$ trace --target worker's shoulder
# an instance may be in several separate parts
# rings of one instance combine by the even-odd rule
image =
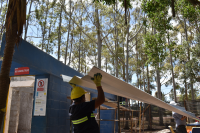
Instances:
[[[95,102],[93,99],[92,101],[80,103],[81,104],[75,104],[77,105],[73,104],[69,107],[73,110],[78,110],[82,108],[85,108],[86,106],[86,108],[90,106],[92,106],[96,103]]]

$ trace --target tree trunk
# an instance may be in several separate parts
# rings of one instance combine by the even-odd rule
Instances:
[[[74,34],[72,32],[71,34],[71,47],[69,57],[69,61],[68,65],[70,66],[71,60],[72,49],[73,45],[72,46],[73,42],[73,38]],[[74,29],[74,21],[73,23],[73,31]]]
[[[184,65],[184,79],[185,91],[185,99],[188,100],[187,89],[187,84],[186,79],[187,81],[186,72],[185,63]]]
[[[125,65],[123,65],[123,80],[125,81],[126,80],[125,75]],[[125,61],[125,56],[124,47],[125,47],[123,42],[123,58]]]
[[[81,64],[82,66],[81,59],[81,42],[82,44],[81,39],[81,33],[83,32],[80,32],[80,38],[79,42],[80,40],[79,45],[79,60],[78,67],[78,71],[81,72]],[[80,26],[82,29],[82,16],[80,16],[81,18]],[[81,1],[81,3],[82,3],[82,2]],[[81,29],[80,28],[80,30],[81,30]]]
[[[190,45],[188,41],[187,27],[186,20],[184,17],[184,27],[185,25],[184,29],[186,37],[186,41],[188,46],[187,50],[188,58],[188,63],[190,60]],[[194,95],[193,84],[193,80],[191,74],[191,70],[188,72],[190,72],[189,76],[190,74],[190,83],[192,96],[192,100],[194,100]],[[191,69],[191,68],[190,67],[190,69]]]
[[[97,5],[95,5],[96,20],[97,31],[98,41],[98,68],[102,69],[101,68],[101,46],[102,42],[100,34],[100,26],[99,17]]]
[[[9,74],[10,76],[10,70],[12,62],[13,55],[14,53],[14,49],[16,41],[17,35],[16,37],[17,27],[17,21],[16,19],[17,17],[15,12],[14,17],[14,18],[12,22],[12,31],[9,27],[9,29],[6,29],[6,43],[4,51],[3,61],[1,66],[0,81],[0,110],[6,107],[6,103],[9,87],[10,79]],[[2,122],[4,115],[4,113],[0,111],[0,130],[1,128]]]
[[[171,65],[172,69],[171,67],[172,76],[173,86],[174,94],[174,98],[175,102],[177,102],[176,95],[176,86],[174,76],[173,66],[173,62],[172,58],[171,47],[170,49],[170,61]],[[170,45],[169,36],[169,32],[168,35],[168,45]]]
[[[62,16],[62,7],[61,9],[60,16],[59,20],[60,18],[59,22],[59,26],[58,37],[58,60],[60,60],[60,53],[61,39],[61,30]]]
[[[116,50],[115,56],[116,54],[115,59],[115,65],[116,73],[116,77],[118,77],[118,72],[119,74],[118,67],[118,30],[115,25],[115,52]],[[117,0],[116,1],[116,2],[114,6],[115,10],[119,9],[117,7]],[[114,21],[116,21],[116,13],[114,16]]]
[[[48,53],[49,55],[50,52],[48,48],[50,40],[51,34],[51,24],[50,22],[49,30],[49,34],[48,43],[46,49],[46,53]]]
[[[45,36],[46,24],[48,12],[49,8],[48,10],[49,4],[49,0],[48,1],[48,5],[47,6],[45,20],[45,24],[43,28],[41,25],[42,29],[42,52],[44,48],[44,41],[45,39],[44,38]]]
[[[29,9],[29,13],[28,14],[29,16],[27,20],[25,30],[24,39],[26,42],[28,28],[29,24],[29,21],[31,10],[33,0],[31,0],[30,6]]]
[[[64,64],[66,64],[67,57],[68,45],[69,40],[69,36],[71,29],[71,18],[72,14],[71,9],[71,0],[69,1],[70,3],[70,17],[68,29],[67,43],[66,45],[65,54]],[[69,65],[70,63],[70,58],[69,60]],[[71,48],[72,48],[72,47],[71,46]],[[71,56],[71,55],[70,54],[70,56]]]

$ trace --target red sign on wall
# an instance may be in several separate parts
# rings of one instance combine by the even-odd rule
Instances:
[[[44,88],[37,88],[37,91],[44,91]]]
[[[15,68],[15,71],[14,75],[20,75],[29,74],[29,67],[21,67],[19,68]]]

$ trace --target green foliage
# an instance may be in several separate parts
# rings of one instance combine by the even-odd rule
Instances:
[[[98,2],[103,2],[103,4],[105,4],[110,5],[115,4],[115,0],[93,0],[93,2],[97,1]]]
[[[146,1],[148,0],[143,0],[142,3],[142,7],[143,11],[147,14],[148,17],[151,22],[152,24],[153,22],[154,29],[155,27],[157,31],[161,32],[161,34],[163,34],[167,32],[167,30],[172,30],[172,24],[171,26],[170,22],[172,19],[172,17],[167,15],[169,14],[168,12],[168,8],[171,3],[169,2],[171,1],[165,0],[154,0]]]
[[[189,0],[179,0],[175,3],[177,3],[176,6],[176,10],[179,11],[180,11],[180,13],[184,16],[182,17],[186,18],[191,22],[192,22],[196,21],[199,17],[200,10],[200,6],[195,6],[190,3]]]
[[[163,62],[165,59],[167,55],[167,52],[165,50],[165,45],[164,36],[161,34],[158,33],[154,35],[150,34],[147,34],[145,37],[145,53],[146,53],[148,57],[148,61],[147,62],[148,64],[152,64],[153,66],[157,66],[159,62]]]

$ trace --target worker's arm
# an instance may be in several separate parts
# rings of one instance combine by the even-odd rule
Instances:
[[[103,90],[101,86],[98,86],[97,88],[98,92],[98,96],[96,100],[95,101],[95,109],[99,107],[99,106],[105,102],[105,98]]]
[[[96,100],[95,101],[95,109],[99,107],[99,106],[105,102],[105,98],[103,89],[102,88],[101,83],[102,75],[99,73],[98,73],[94,75],[94,79],[93,77],[92,79],[96,85],[98,91],[98,95]]]

